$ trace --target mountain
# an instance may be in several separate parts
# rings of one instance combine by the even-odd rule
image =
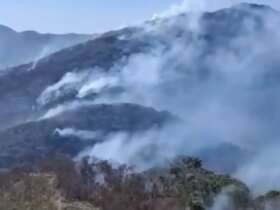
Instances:
[[[278,145],[280,114],[278,95],[280,90],[279,73],[280,34],[276,26],[280,21],[280,13],[266,6],[250,4],[240,4],[235,6],[213,12],[197,13],[184,13],[169,17],[151,20],[139,25],[108,32],[85,42],[54,52],[32,62],[8,68],[0,73],[0,168],[5,171],[15,167],[28,168],[52,157],[62,156],[73,159],[78,162],[89,155],[90,161],[101,159],[136,167],[140,180],[150,178],[156,180],[158,191],[154,194],[158,201],[173,202],[174,196],[185,202],[186,198],[180,197],[178,191],[190,192],[185,187],[181,188],[180,183],[190,183],[199,189],[199,196],[191,194],[192,199],[187,202],[203,203],[203,207],[195,205],[191,209],[202,209],[209,204],[207,198],[223,196],[223,188],[233,181],[222,177],[223,186],[216,186],[216,176],[212,172],[199,169],[186,177],[185,170],[173,171],[173,175],[157,168],[166,166],[167,162],[181,155],[193,155],[202,159],[211,170],[247,178],[248,184],[254,191],[255,181],[271,175],[267,169],[253,175],[254,179],[246,174],[263,167],[270,161],[263,157]],[[42,35],[32,32],[17,33],[8,28],[2,27],[2,33],[9,33],[9,38],[15,36],[28,37],[32,40],[53,35]],[[249,192],[245,190],[248,194],[241,196],[241,204],[244,200],[255,203]],[[265,190],[274,190],[274,186],[266,186]],[[145,192],[141,198],[148,202]],[[146,182],[139,189],[149,187]],[[267,198],[257,201],[265,204]],[[105,165],[111,175],[112,169]],[[205,182],[204,175],[211,180]],[[234,174],[241,169],[242,174]],[[21,56],[27,54],[20,51]],[[86,203],[91,200],[87,196]]]
[[[93,35],[73,34],[65,34],[61,35],[51,34],[43,34],[33,31],[17,32],[10,28],[2,25],[0,25],[0,69],[4,69],[10,67],[15,66],[37,60],[62,49],[75,45],[79,43],[85,42],[93,38]]]
[[[278,94],[280,90],[279,75],[280,32],[277,26],[280,22],[280,13],[267,6],[252,4],[241,4],[213,12],[196,13],[192,12],[151,20],[139,25],[107,32],[85,42],[53,52],[32,62],[8,68],[0,73],[0,168],[9,179],[13,170],[21,172],[25,175],[18,179],[19,185],[0,185],[0,194],[3,187],[10,195],[3,200],[10,208],[9,197],[14,197],[12,190],[38,179],[43,183],[50,206],[54,198],[50,195],[56,191],[67,208],[79,209],[77,205],[82,208],[111,210],[118,204],[122,210],[143,209],[188,209],[192,210],[217,209],[257,209],[266,210],[267,205],[273,205],[272,209],[278,209],[279,193],[275,191],[265,194],[271,190],[277,190],[278,176],[277,158],[279,143],[280,104]],[[209,170],[203,169],[199,160],[194,158],[182,158],[191,155],[202,159]],[[20,36],[36,37],[41,35],[31,32],[22,32]],[[8,28],[2,27],[4,33],[20,35]],[[229,174],[245,182],[238,181],[227,175],[217,175],[216,172]],[[63,180],[56,185],[52,184],[58,179]],[[22,209],[23,201],[17,209]],[[28,205],[34,205],[29,200]]]
[[[249,112],[258,117],[267,116],[274,110],[278,113],[274,100],[266,98],[266,106],[272,106],[269,110],[257,111],[263,107],[262,100],[256,100],[260,97],[265,97],[270,95],[271,86],[277,87],[279,76],[277,69],[279,61],[271,55],[264,60],[260,60],[258,56],[266,56],[268,50],[257,54],[242,66],[238,64],[250,51],[254,50],[255,39],[261,46],[265,45],[270,46],[271,39],[265,39],[275,28],[268,28],[267,20],[280,21],[279,13],[265,6],[241,4],[234,7],[209,13],[203,13],[198,17],[188,13],[162,19],[153,20],[136,27],[130,27],[106,33],[90,41],[62,50],[38,60],[35,65],[31,63],[8,69],[0,77],[0,127],[4,131],[19,126],[27,127],[36,138],[30,141],[38,141],[36,134],[41,129],[32,131],[31,127],[44,129],[41,125],[40,119],[45,115],[52,113],[51,118],[64,111],[70,112],[84,108],[83,104],[90,106],[102,103],[125,103],[138,104],[144,108],[153,106],[158,110],[168,110],[171,114],[188,121],[189,117],[185,118],[179,107],[189,100],[199,103],[205,103],[195,96],[199,87],[205,87],[205,91],[211,91],[208,96],[213,95],[224,103],[240,101],[240,112]],[[238,68],[237,73],[232,73],[229,65],[229,71],[222,69],[222,63],[216,63],[226,59]],[[27,37],[54,37],[51,35],[42,35],[32,32],[22,32],[20,36]],[[157,81],[157,70],[153,68],[154,63],[160,63],[162,75],[158,76],[163,81]],[[175,94],[171,104],[170,96],[176,92],[181,93],[181,90],[189,90],[189,96]],[[239,91],[244,86],[246,91],[228,98],[232,91]],[[252,74],[257,78],[252,84],[246,83]],[[229,93],[215,95],[220,87]],[[259,96],[256,92],[260,88],[268,93]],[[19,34],[7,28],[1,30],[19,36]],[[257,69],[258,73],[246,73],[250,68]],[[279,50],[274,42],[273,54]],[[52,132],[56,128],[53,124],[48,132]],[[64,127],[74,126],[65,121]],[[22,140],[28,134],[23,132]],[[243,94],[247,95],[247,100],[243,99]],[[146,68],[151,68],[149,72],[145,72]],[[154,93],[150,98],[149,92]],[[239,149],[232,149],[238,153]],[[176,103],[181,100],[183,104]],[[148,74],[147,78],[142,74]],[[57,126],[62,129],[63,125]],[[146,79],[152,77],[151,81]],[[248,40],[253,40],[251,44]]]
[[[160,112],[153,109],[131,104],[122,104],[104,105],[100,105],[84,105],[79,109],[69,110],[59,114],[54,117],[42,119],[30,122],[4,130],[0,134],[2,140],[0,143],[0,168],[4,168],[19,165],[25,162],[29,164],[46,158],[50,155],[61,153],[72,157],[76,157],[82,151],[96,144],[106,140],[110,134],[126,132],[131,135],[151,129],[159,129],[169,122],[176,120],[169,112]]]
[[[9,69],[8,73],[2,73],[0,80],[0,98],[2,102],[0,106],[2,111],[0,115],[1,119],[5,120],[5,124],[9,126],[9,122],[18,117],[17,115],[28,115],[36,113],[33,108],[36,107],[40,110],[46,105],[55,106],[61,102],[68,102],[78,98],[77,94],[78,90],[74,87],[70,90],[65,91],[59,96],[45,102],[39,103],[48,88],[57,85],[69,76],[78,76],[80,72],[87,76],[94,74],[106,73],[112,69],[116,65],[124,65],[129,62],[129,58],[135,55],[148,54],[159,47],[167,52],[174,45],[180,44],[187,49],[193,45],[203,45],[203,51],[193,59],[205,60],[212,55],[218,52],[227,51],[238,56],[238,50],[246,54],[250,46],[234,46],[234,42],[240,38],[249,39],[253,40],[262,35],[266,35],[271,32],[265,28],[266,14],[272,15],[276,22],[279,18],[279,14],[269,8],[253,5],[243,4],[232,8],[210,13],[204,13],[199,21],[201,26],[199,33],[195,34],[187,27],[182,27],[182,23],[191,24],[189,14],[185,14],[153,22],[148,22],[142,26],[123,29],[106,33],[97,38],[86,43],[75,46],[58,52],[37,61],[35,68],[33,63],[23,65]],[[202,79],[211,76],[212,66],[204,66],[207,64],[202,62],[200,66],[192,67],[185,73],[190,75],[195,79]],[[275,74],[275,80],[278,74],[271,65],[271,70],[266,72],[265,78],[272,78]],[[169,58],[174,60],[174,68],[186,68],[182,65],[188,65],[176,60],[176,58]],[[277,67],[277,61],[272,57],[273,61],[273,65]],[[250,32],[246,33],[248,23],[250,26]],[[61,83],[61,89],[68,85],[66,81],[66,85]],[[85,72],[89,69],[93,70],[90,72]],[[186,75],[182,75],[184,80]],[[269,40],[263,40],[264,43]],[[10,109],[11,105],[14,109]],[[32,71],[29,70],[34,67]]]

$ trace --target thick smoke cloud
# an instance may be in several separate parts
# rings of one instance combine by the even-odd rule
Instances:
[[[279,154],[279,144],[276,143],[271,146],[267,148],[265,147],[254,158],[251,162],[242,166],[235,176],[239,178],[247,183],[249,187],[253,189],[256,196],[258,196],[273,189],[280,189],[280,184],[279,180],[280,172],[279,163],[280,165]]]
[[[156,19],[143,25],[143,38],[147,33],[162,40],[147,53],[135,54],[117,63],[105,74],[100,70],[93,69],[70,73],[64,76],[61,81],[46,90],[39,99],[40,104],[57,98],[69,91],[76,94],[76,102],[71,103],[70,108],[76,108],[93,93],[95,98],[89,103],[112,103],[129,102],[153,107],[159,110],[167,110],[181,119],[179,124],[168,125],[160,130],[153,130],[138,134],[119,133],[110,135],[107,139],[81,154],[134,165],[141,170],[160,164],[181,154],[194,155],[198,152],[225,143],[237,146],[251,156],[250,161],[240,165],[234,175],[247,183],[253,190],[257,194],[280,187],[280,183],[277,179],[279,172],[277,157],[279,136],[280,102],[278,95],[280,89],[279,82],[278,57],[280,46],[280,32],[275,26],[279,24],[280,17],[266,8],[261,10],[251,8],[246,5],[238,5],[233,10],[237,11],[235,21],[240,20],[238,15],[253,14],[237,23],[224,19],[231,15],[229,10],[225,10],[221,18],[212,20],[204,19],[201,12],[189,13],[185,16],[180,16],[169,19]],[[66,107],[61,105],[59,109],[51,110],[44,117],[51,117],[64,111]],[[223,21],[227,24],[233,24],[233,31],[228,27],[221,27],[216,21]],[[208,24],[218,25],[221,31],[217,31]],[[221,196],[221,202],[227,203],[224,196]],[[261,19],[261,24],[254,17],[255,15]],[[173,15],[178,12],[176,7],[171,14]],[[219,162],[219,154],[214,154]],[[214,209],[221,209],[218,204]],[[177,35],[183,32],[183,36]],[[238,27],[234,28],[235,23]]]
[[[172,5],[166,10],[160,13],[154,14],[152,18],[153,19],[167,17],[173,16],[181,13],[188,12],[194,12],[211,11],[215,11],[219,9],[228,8],[234,5],[235,5],[246,2],[246,3],[261,4],[268,5],[274,8],[279,10],[280,6],[279,2],[275,0],[248,0],[244,1],[240,0],[213,0],[209,1],[205,0],[183,0],[181,1],[176,3]]]

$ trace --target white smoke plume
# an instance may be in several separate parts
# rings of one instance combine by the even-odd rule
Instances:
[[[58,105],[50,109],[39,118],[39,120],[43,120],[52,118],[60,115],[68,111],[70,111],[78,109],[87,106],[95,104],[93,103],[95,102],[84,100],[86,101],[78,102],[80,101],[75,101],[67,103],[64,103],[60,105]]]
[[[270,147],[266,148],[264,147],[262,151],[260,151],[258,155],[249,163],[241,167],[235,176],[240,179],[247,183],[250,188],[253,189],[254,195],[257,196],[261,195],[265,192],[268,192],[274,189],[280,189],[280,184],[279,180],[280,172],[279,163],[280,165],[279,154],[279,144],[275,144]]]
[[[32,66],[27,70],[30,71],[34,70],[37,66],[38,62],[43,58],[48,55],[51,54],[52,51],[48,43],[47,45],[43,47],[41,51],[38,55],[34,60],[32,63]]]
[[[66,128],[62,129],[57,129],[53,132],[56,134],[57,134],[62,137],[67,137],[71,136],[79,138],[85,140],[91,140],[97,138],[99,136],[98,132],[91,131],[85,130],[81,130],[73,128]]]
[[[253,162],[239,166],[236,176],[247,183],[256,194],[263,193],[271,189],[280,189],[280,183],[276,178],[280,174],[276,155],[279,138],[280,101],[278,95],[280,88],[276,79],[279,65],[280,32],[275,26],[279,21],[279,17],[275,17],[273,13],[264,11],[260,14],[256,10],[253,15],[261,15],[264,27],[260,29],[255,19],[249,18],[237,24],[243,26],[241,31],[216,31],[212,28],[208,29],[213,37],[200,38],[205,31],[200,10],[208,7],[205,0],[205,5],[199,6],[193,17],[177,17],[176,21],[162,21],[152,33],[160,36],[165,44],[158,44],[149,52],[132,55],[114,66],[103,74],[98,74],[93,70],[88,70],[84,79],[82,71],[76,72],[73,80],[68,74],[58,83],[46,90],[40,101],[48,101],[48,95],[53,92],[55,97],[60,96],[60,89],[74,89],[77,101],[51,110],[42,118],[50,118],[67,110],[76,108],[82,104],[79,100],[94,94],[94,99],[88,103],[114,103],[129,102],[153,107],[159,110],[166,110],[177,116],[182,120],[180,126],[174,125],[159,130],[133,135],[125,133],[114,134],[82,154],[137,166],[141,169],[145,169],[161,163],[180,154],[194,154],[199,150],[223,143],[229,143],[237,146],[243,150],[252,152]],[[181,5],[172,9],[161,17],[173,15],[191,6],[186,2]],[[248,9],[245,5],[240,5],[234,8],[243,12]],[[121,88],[119,92],[112,94],[107,91],[116,88]],[[174,36],[176,30],[184,32],[184,36]],[[222,40],[229,33],[233,33],[233,37],[228,40]],[[219,20],[227,23],[223,15]],[[213,39],[207,43],[206,38]],[[150,24],[146,31],[150,31]],[[220,35],[218,41],[214,39]]]
[[[215,11],[215,10],[224,8],[229,7],[234,4],[232,0],[222,0],[224,1],[218,0],[214,0],[210,1],[204,0],[184,0],[182,1],[174,4],[170,6],[170,8],[160,13],[156,14],[152,17],[152,19],[156,19],[169,17],[177,15],[183,13],[190,12],[195,13],[199,12],[199,13],[207,11]]]
[[[224,189],[223,189],[221,193],[215,198],[214,203],[208,210],[234,210],[234,206],[232,201],[231,198],[230,193],[234,192],[234,187],[228,187]]]

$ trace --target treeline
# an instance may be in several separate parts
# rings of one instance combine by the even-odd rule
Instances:
[[[212,205],[216,196],[220,194],[225,187],[234,186],[235,191],[231,193],[233,201],[240,207],[246,209],[250,201],[249,191],[244,184],[227,176],[218,175],[202,168],[200,160],[193,158],[180,157],[173,161],[166,168],[156,168],[143,172],[137,172],[128,166],[112,164],[108,161],[84,159],[78,162],[64,156],[56,156],[39,162],[33,166],[27,166],[15,168],[7,172],[0,173],[0,196],[7,195],[7,192],[12,198],[14,194],[21,199],[27,199],[30,203],[34,198],[26,197],[27,195],[38,196],[43,196],[50,182],[54,187],[58,193],[49,190],[48,196],[51,197],[51,194],[58,194],[66,201],[72,203],[78,202],[87,203],[95,207],[92,210],[183,210],[187,209],[192,210],[203,210]],[[43,201],[39,199],[38,204],[33,210],[37,210]],[[21,191],[24,195],[17,195]],[[51,178],[45,180],[46,176]],[[18,208],[12,210],[23,210]],[[70,210],[81,210],[73,208]],[[17,185],[17,189],[12,187]]]

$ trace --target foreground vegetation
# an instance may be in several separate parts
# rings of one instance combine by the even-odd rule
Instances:
[[[78,163],[74,163],[72,160],[65,157],[57,157],[50,160],[44,161],[36,166],[17,168],[1,173],[0,182],[0,210],[7,210],[103,210],[182,210],[186,209],[191,210],[203,210],[213,205],[216,197],[222,193],[230,199],[231,209],[245,210],[249,209],[260,210],[265,209],[268,205],[278,205],[280,193],[272,192],[255,200],[251,199],[249,189],[242,183],[225,175],[218,175],[202,168],[200,161],[196,159],[180,157],[164,168],[155,168],[145,172],[137,173],[131,168],[124,165],[112,166],[109,162],[97,160],[91,161],[84,159]]]

